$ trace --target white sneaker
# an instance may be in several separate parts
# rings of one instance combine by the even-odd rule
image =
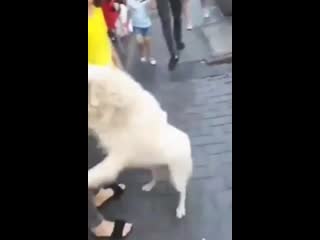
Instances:
[[[143,64],[144,63],[147,61],[145,57],[141,57],[140,60]]]
[[[204,18],[209,18],[210,16],[210,11],[208,9],[204,9]]]
[[[193,27],[192,24],[188,24],[187,26],[187,30],[190,31],[194,28]]]
[[[150,58],[149,61],[151,65],[156,65],[157,63],[157,62],[154,58]]]

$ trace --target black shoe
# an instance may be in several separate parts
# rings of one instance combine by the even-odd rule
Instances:
[[[168,67],[170,71],[174,70],[176,66],[179,61],[179,56],[177,55],[175,55],[171,57],[169,61]]]
[[[177,49],[179,50],[183,50],[185,48],[185,44],[182,42],[178,43],[177,44]]]

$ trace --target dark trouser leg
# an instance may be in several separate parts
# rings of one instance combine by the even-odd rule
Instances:
[[[91,230],[95,228],[101,224],[104,218],[103,217],[99,212],[94,203],[95,191],[88,190],[88,226],[90,230]]]
[[[171,18],[170,14],[169,1],[167,0],[156,0],[157,4],[158,13],[161,21],[163,34],[169,51],[172,56],[175,55],[176,55],[176,47],[173,40],[172,30],[171,23]]]
[[[177,45],[181,43],[182,41],[182,0],[169,0],[171,6],[174,23],[174,37]]]

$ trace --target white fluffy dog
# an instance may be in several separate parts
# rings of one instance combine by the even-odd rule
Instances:
[[[126,168],[148,168],[152,170],[153,180],[142,187],[143,191],[150,191],[159,179],[156,168],[158,166],[167,166],[170,172],[170,178],[171,182],[175,188],[180,194],[179,203],[175,213],[178,218],[182,218],[186,213],[185,205],[187,184],[192,174],[192,167],[191,146],[189,138],[185,133],[169,124],[167,121],[167,114],[161,108],[159,104],[153,96],[145,90],[126,73],[115,68],[95,67],[89,68],[88,101],[88,124],[90,129],[97,135],[101,147],[108,151],[108,156],[100,163],[88,171],[88,184],[89,188],[96,188],[106,183],[115,181],[120,172]]]

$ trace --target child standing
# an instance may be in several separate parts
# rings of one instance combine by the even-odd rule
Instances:
[[[141,62],[145,62],[149,61],[151,65],[156,65],[156,60],[152,57],[151,56],[151,40],[150,31],[152,24],[151,19],[148,12],[148,4],[150,0],[128,0],[127,3],[129,10],[131,14],[133,29],[139,46],[141,59],[140,57]]]

